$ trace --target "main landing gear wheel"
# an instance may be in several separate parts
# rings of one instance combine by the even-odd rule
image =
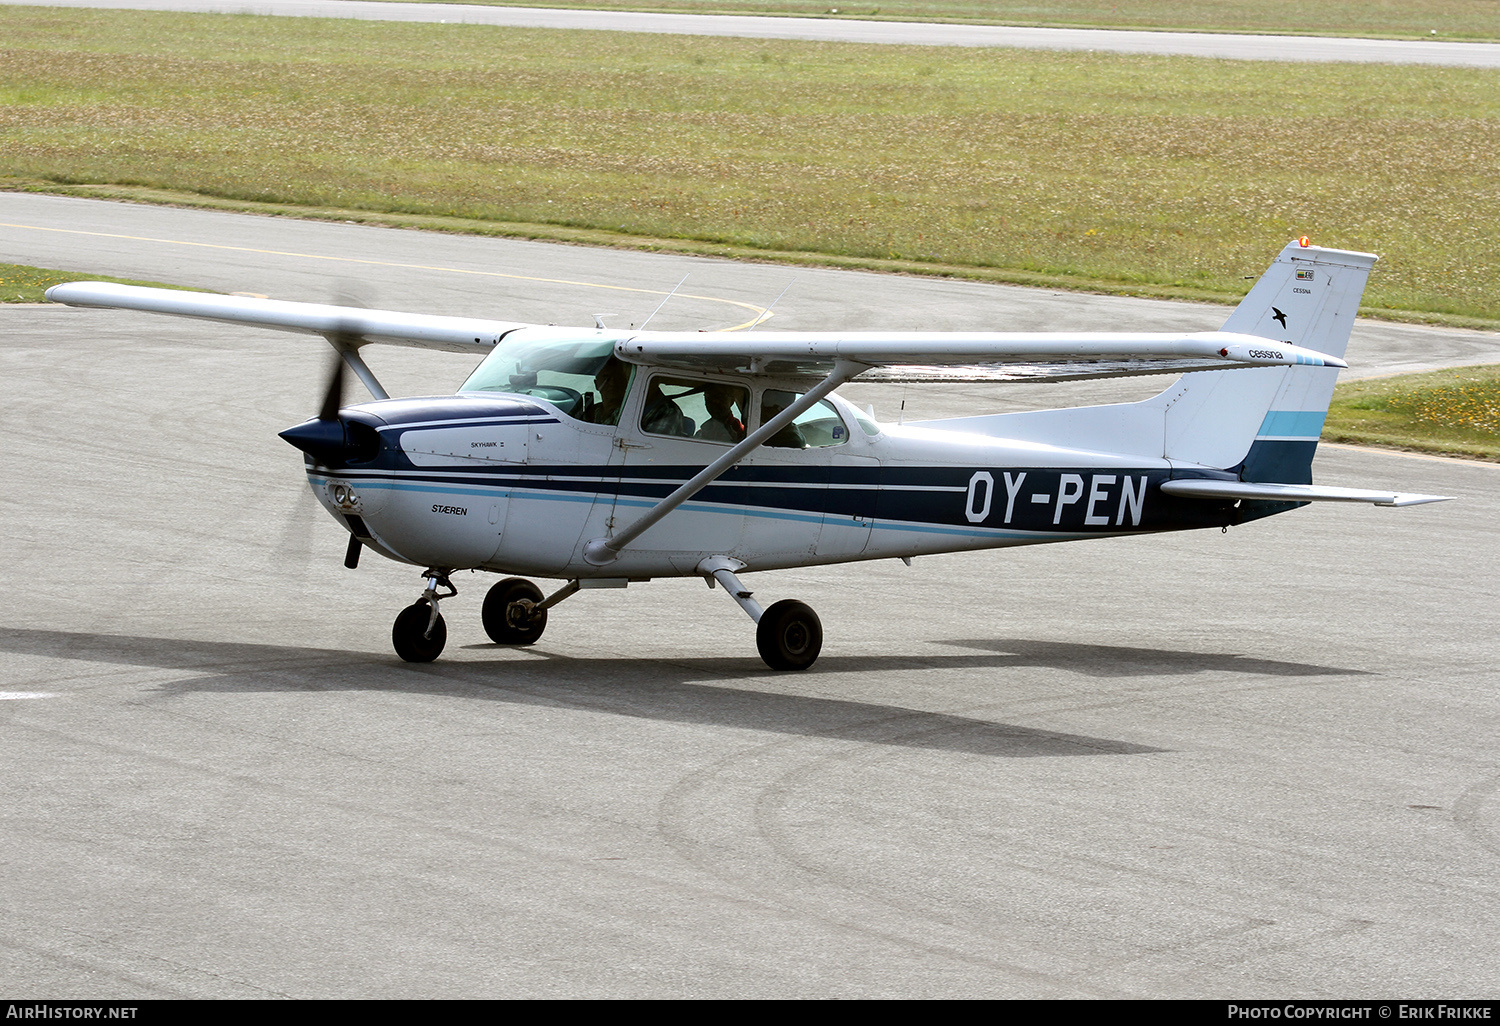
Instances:
[[[820,653],[822,641],[822,629],[820,620],[812,608],[801,602],[793,600],[781,600],[764,611],[757,625],[757,644],[761,657],[770,668],[777,670],[802,670],[811,666]]]
[[[510,578],[497,583],[488,592],[483,603],[481,615],[485,632],[496,644],[518,646],[534,644],[541,636],[547,624],[547,610],[534,608],[543,601],[542,592],[529,580]]]
[[[439,656],[445,646],[447,638],[446,623],[441,615],[434,616],[435,608],[425,601],[419,601],[401,611],[395,621],[392,630],[392,641],[397,654],[406,662],[431,662]]]

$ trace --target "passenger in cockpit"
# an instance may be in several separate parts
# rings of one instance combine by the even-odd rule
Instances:
[[[745,389],[723,384],[710,384],[703,388],[704,404],[708,416],[695,437],[702,440],[734,443],[743,440],[746,434],[745,426],[736,413],[734,407],[737,401],[743,409]]]

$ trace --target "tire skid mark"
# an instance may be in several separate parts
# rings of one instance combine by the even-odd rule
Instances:
[[[675,853],[697,869],[736,887],[753,901],[903,950],[919,959],[940,961],[955,969],[978,968],[1004,977],[996,982],[1002,990],[1036,996],[1039,984],[1056,996],[1128,997],[1132,990],[1101,987],[1064,975],[1041,971],[996,955],[1010,946],[1007,938],[935,913],[919,901],[903,901],[868,882],[830,872],[797,855],[777,817],[779,799],[790,790],[788,780],[805,787],[818,780],[817,764],[885,754],[885,747],[864,742],[824,742],[811,746],[797,738],[742,749],[678,780],[661,800],[658,822],[662,837]],[[900,731],[900,722],[927,716],[917,713],[850,725],[849,730],[866,736],[877,725],[883,733],[899,737],[931,731],[929,727]],[[827,753],[829,743],[840,748]]]
[[[77,980],[89,979],[89,990],[119,994],[117,987],[99,987],[100,977],[141,988],[154,1000],[167,999],[242,998],[291,998],[291,995],[163,957],[83,931],[17,916],[13,909],[7,909],[3,918],[12,931],[0,937],[0,944],[28,953],[51,962],[76,967],[77,972],[68,974]]]
[[[1495,799],[1500,790],[1500,773],[1480,781],[1464,791],[1454,802],[1452,815],[1455,823],[1472,841],[1492,854],[1500,855],[1500,802]]]
[[[797,842],[793,831],[786,828],[790,799],[810,781],[829,774],[808,771],[816,764],[880,762],[885,752],[863,745],[858,749],[822,756],[793,767],[760,792],[756,810],[757,831],[778,856],[807,874],[859,895],[865,903],[883,905],[898,913],[901,922],[915,922],[955,933],[968,942],[981,941],[996,951],[1015,947],[1015,935],[991,922],[975,922],[989,913],[981,910],[966,916],[961,909],[939,910],[936,898],[914,890],[904,896],[870,878],[861,877],[842,868],[849,863],[824,864]],[[1051,974],[1009,965],[1011,971],[1062,986],[1069,992],[1109,997],[1128,997],[1142,994],[1139,980],[1126,975],[1107,984],[1096,972],[1103,967],[1096,963],[1089,965],[1087,983],[1078,974]],[[1008,860],[1017,872],[1029,874],[1041,872],[1082,889],[1097,885],[1097,878],[1065,868],[1066,862],[1078,862],[1119,872],[1123,868],[1106,860],[1081,856],[1076,852],[1055,853],[1056,861],[1042,870],[1034,861]],[[1247,919],[1240,913],[1213,909],[1214,913],[1237,921],[1231,930],[1240,935],[1254,930],[1270,921]]]
[[[1152,945],[1122,959],[1096,960],[1089,965],[1087,985],[1069,979],[1067,984],[1085,992],[1116,996],[1158,992],[1163,987],[1172,987],[1196,997],[1194,977],[1180,968],[1185,958],[1205,970],[1219,972],[1226,966],[1251,963],[1263,957],[1362,932],[1376,925],[1371,921],[1333,914],[1276,896],[1259,904],[1280,906],[1277,919],[1243,912],[1244,893],[1227,885],[1219,889],[1218,900],[1184,900],[1203,914],[1230,920],[1231,925],[1182,942]],[[755,810],[756,834],[785,862],[794,866],[809,879],[818,879],[900,912],[902,922],[938,924],[967,938],[982,938],[1002,949],[1015,946],[1014,934],[995,932],[993,925],[974,923],[960,911],[940,914],[934,899],[914,893],[910,897],[847,870],[850,861],[819,862],[816,853],[797,843],[798,833],[788,827],[790,801],[811,782],[830,775],[811,769],[817,764],[877,762],[888,752],[865,744],[858,749],[828,754],[795,764],[759,792]],[[1169,872],[1154,872],[1070,849],[1050,853],[1055,862],[1043,871],[1082,890],[1098,886],[1098,877],[1064,868],[1070,862],[1162,886],[1143,889],[1136,885],[1113,889],[1145,904],[1164,891],[1180,893],[1184,887],[1201,892],[1201,881],[1191,881]],[[1037,864],[1011,860],[1017,872],[1037,873]],[[1204,833],[1205,839],[1217,844],[1240,843],[1239,839]],[[1038,977],[1057,984],[1068,977],[1046,973]],[[1076,811],[1103,814],[1097,807],[1079,804]],[[1298,853],[1289,851],[1275,853],[1290,858]]]

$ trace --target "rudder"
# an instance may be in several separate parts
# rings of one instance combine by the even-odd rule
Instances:
[[[1157,399],[1164,400],[1164,455],[1171,460],[1239,471],[1242,481],[1299,484],[1311,483],[1311,465],[1338,373],[1337,368],[1295,367],[1189,373]],[[1227,320],[1222,329],[1304,347],[1342,358],[1375,255],[1308,246],[1298,239],[1286,246]]]

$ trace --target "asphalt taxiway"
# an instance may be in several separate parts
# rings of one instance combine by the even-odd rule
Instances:
[[[381,0],[54,0],[54,6],[440,23],[516,27],[858,43],[882,45],[924,45],[1177,55],[1234,60],[1419,64],[1500,68],[1500,45],[1436,38],[1412,40],[1225,33],[1053,28],[862,20],[849,18],[813,18],[535,8],[449,3],[404,3]],[[0,0],[0,4],[19,4],[27,0]]]
[[[371,558],[345,571],[342,529],[309,504],[297,454],[274,435],[314,411],[329,355],[317,340],[140,315],[34,306],[0,309],[0,409],[6,442],[0,503],[8,616],[1,628],[0,948],[10,997],[848,996],[1493,997],[1500,978],[1500,690],[1495,529],[1500,467],[1324,446],[1315,469],[1319,482],[1455,495],[1456,501],[1401,510],[1318,505],[1239,529],[752,575],[759,598],[801,597],[823,616],[826,647],[812,672],[776,675],[759,663],[748,618],[700,581],[665,581],[578,596],[556,609],[540,644],[517,652],[488,645],[477,619],[485,579],[460,574],[441,661],[405,665],[389,650],[389,622],[421,587],[415,570]],[[1214,328],[1225,309],[159,208],[0,193],[0,241],[6,260],[313,300],[349,293],[390,308],[552,321],[638,322],[690,270],[653,327],[733,325],[798,279],[776,308],[775,326]],[[1496,336],[1360,322],[1348,358],[1363,371],[1498,360]],[[883,420],[1104,395],[1096,384],[1071,390],[867,390]],[[450,389],[468,367],[465,358],[392,349],[370,354],[394,394]]]

